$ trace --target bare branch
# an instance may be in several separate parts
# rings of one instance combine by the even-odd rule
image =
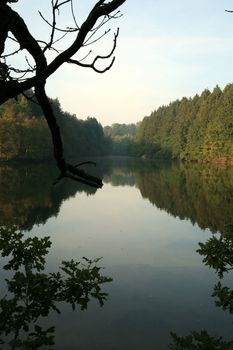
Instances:
[[[73,0],[71,0],[71,9],[72,17],[73,19],[77,29],[79,30],[80,29],[78,24],[77,23],[76,18],[74,13]]]
[[[27,58],[28,69],[24,70],[10,69],[16,73],[33,73],[35,70],[35,75],[26,79],[21,82],[19,78],[13,80],[9,75],[4,75],[4,68],[8,74],[9,68],[8,64],[1,63],[0,68],[2,67],[2,79],[0,76],[0,104],[5,102],[10,98],[15,97],[26,90],[34,87],[35,91],[35,96],[42,109],[50,130],[54,147],[54,156],[61,173],[59,177],[58,181],[64,177],[68,177],[95,187],[102,187],[102,183],[101,179],[88,174],[82,170],[78,169],[79,165],[73,166],[65,161],[64,156],[62,140],[59,127],[51,105],[45,91],[45,85],[47,78],[66,62],[73,63],[83,67],[90,67],[99,73],[103,73],[112,67],[115,57],[113,57],[109,65],[105,68],[101,70],[94,67],[98,60],[110,59],[115,51],[119,28],[114,36],[114,40],[112,49],[108,55],[97,55],[91,64],[85,64],[81,62],[88,57],[91,51],[81,60],[73,60],[72,57],[83,47],[94,43],[107,34],[109,30],[105,31],[101,36],[91,42],[90,40],[102,26],[112,19],[118,18],[118,13],[111,15],[127,0],[112,0],[106,3],[105,0],[100,0],[96,3],[81,27],[78,27],[74,14],[72,0],[52,0],[52,24],[40,13],[41,18],[51,27],[50,39],[48,43],[38,41],[32,36],[22,18],[5,3],[0,1],[0,22],[1,26],[0,37],[0,58],[4,50],[8,32],[11,32],[14,36],[13,40],[19,43],[20,47],[19,51],[25,49],[33,58],[35,62],[35,69],[29,62]],[[66,33],[76,32],[77,34],[72,44],[65,50],[57,55],[57,57],[48,65],[44,52],[48,49],[54,49],[52,45],[62,39]],[[59,12],[61,7],[70,2],[72,15],[76,28],[59,29],[56,25],[56,16]],[[65,33],[63,36],[55,40],[55,36],[56,30]],[[40,47],[39,42],[46,44],[43,49]],[[102,17],[104,18],[97,26],[97,23]]]
[[[53,23],[51,24],[43,15],[39,10],[38,12],[39,14],[42,19],[53,29],[57,31],[68,33],[75,32],[79,31],[78,30],[77,28],[73,28],[69,27],[65,29],[59,28],[58,29],[55,25],[53,28]]]
[[[12,52],[8,54],[2,55],[1,58],[5,59],[5,58],[16,55],[17,54],[21,51],[21,48],[19,48],[19,49]]]
[[[53,45],[54,44],[60,41],[67,35],[68,35],[69,32],[65,32],[61,37],[53,41]],[[50,48],[58,52],[58,50],[51,46]]]
[[[79,60],[70,59],[66,62],[70,63],[75,64],[82,67],[94,69],[93,70],[98,73],[103,73],[110,69],[112,66],[115,60],[115,57],[112,58],[111,62],[108,66],[103,69],[99,69],[95,67],[96,62],[100,59],[103,60],[111,58],[116,48],[117,40],[117,38],[119,34],[119,27],[114,35],[114,43],[112,49],[110,53],[106,55],[100,55],[96,56],[91,64],[85,64],[83,63]]]
[[[90,42],[89,41],[91,38],[92,37],[94,36],[95,32],[92,33],[83,44],[84,47],[89,46],[98,41],[108,34],[111,30],[112,29],[109,29],[107,30],[97,38],[94,40]]]
[[[63,64],[68,61],[71,57],[75,55],[83,45],[83,43],[91,29],[93,29],[98,19],[102,17],[110,14],[123,4],[127,0],[113,0],[105,4],[103,0],[97,2],[90,13],[87,18],[82,25],[79,30],[75,40],[66,50],[62,52],[48,65],[35,76],[36,77],[28,78],[26,82],[19,83],[15,82],[14,84],[4,85],[4,93],[0,94],[0,104],[20,93],[33,87],[38,82],[42,79],[47,79],[51,75]]]
[[[95,67],[94,62],[91,64],[84,64],[79,61],[73,60],[71,59],[67,62],[70,63],[75,64],[84,68],[89,68],[93,69],[96,73],[100,73],[100,74],[104,73],[109,70],[110,70],[114,63],[115,59],[115,57],[113,57],[110,64],[106,67],[102,69],[99,69]]]
[[[78,60],[80,62],[84,61],[92,52],[92,50],[90,50],[83,58]]]

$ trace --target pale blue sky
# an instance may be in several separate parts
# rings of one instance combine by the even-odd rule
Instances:
[[[137,122],[161,105],[183,96],[188,97],[200,92],[206,88],[212,89],[217,83],[221,88],[233,81],[233,14],[226,13],[224,9],[233,9],[233,2],[229,0],[195,0],[190,1],[178,0],[127,0],[121,9],[124,16],[110,25],[113,29],[120,25],[120,33],[116,53],[116,62],[111,70],[103,75],[99,75],[92,71],[69,65],[65,66],[48,81],[47,90],[51,97],[58,97],[61,102],[63,109],[75,114],[80,118],[94,115],[104,126],[115,122],[126,123]],[[38,18],[37,9],[41,9],[49,17],[50,0],[41,0],[40,4],[26,0],[20,0],[13,7],[21,13],[37,38],[46,34],[47,26]],[[83,18],[95,1],[91,0],[75,0],[79,21]],[[96,53],[104,53],[106,48],[111,47],[111,34],[96,46]],[[68,16],[64,14],[59,20],[66,25],[72,25],[68,20]]]

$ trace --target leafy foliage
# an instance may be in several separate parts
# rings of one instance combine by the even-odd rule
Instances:
[[[171,333],[173,340],[173,344],[170,345],[170,349],[177,350],[232,350],[233,344],[233,342],[227,342],[222,340],[222,337],[213,337],[209,335],[206,331],[203,331],[199,332],[193,332],[189,335],[184,337],[180,337],[175,334],[176,333]]]
[[[233,249],[233,225],[231,224],[226,225],[224,234],[218,238],[214,236],[209,239],[206,243],[199,243],[200,249],[196,250],[200,255],[204,256],[203,261],[207,266],[215,269],[221,279],[225,275],[223,274],[233,269],[233,259],[232,255]],[[205,330],[200,332],[191,332],[189,336],[179,337],[176,333],[171,333],[173,342],[170,346],[171,349],[176,350],[193,350],[197,349],[204,350],[233,350],[233,341],[223,341],[222,337],[210,336]],[[233,315],[233,290],[226,286],[222,286],[220,280],[214,287],[212,296],[218,298],[215,302],[216,306],[221,308],[226,311]]]
[[[0,301],[0,333],[2,337],[1,342],[6,342],[14,348],[25,349],[37,349],[44,345],[49,345],[53,344],[53,327],[43,330],[37,323],[40,317],[46,317],[52,309],[60,314],[58,302],[66,302],[70,304],[73,310],[79,305],[81,310],[86,310],[91,297],[97,300],[102,307],[108,293],[102,292],[101,285],[107,282],[111,282],[112,279],[101,275],[102,268],[96,265],[100,259],[91,260],[83,257],[83,262],[69,261],[63,261],[60,267],[60,271],[46,274],[41,272],[45,269],[45,257],[51,245],[49,237],[40,238],[36,237],[32,237],[24,238],[24,235],[14,227],[11,228],[3,227],[0,232],[0,250],[3,257],[10,257],[10,259],[3,269],[14,272],[13,277],[5,279],[7,287],[10,296],[4,296]],[[3,340],[5,335],[7,340],[12,333],[13,337],[11,341]]]
[[[221,307],[224,311],[228,310],[230,314],[233,314],[233,290],[226,286],[222,286],[221,282],[219,282],[215,285],[214,290],[212,296],[217,297],[216,304],[216,306]]]
[[[203,243],[199,243],[200,249],[196,250],[199,254],[204,256],[203,261],[206,265],[216,270],[216,271],[221,279],[224,273],[229,271],[233,269],[233,233],[228,232],[218,237],[214,236],[210,238],[207,242]]]

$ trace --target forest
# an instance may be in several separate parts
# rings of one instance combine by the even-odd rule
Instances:
[[[179,159],[187,161],[192,161],[224,163],[233,163],[233,123],[232,112],[233,90],[233,84],[229,84],[222,91],[217,85],[211,93],[208,89],[203,91],[201,95],[196,95],[192,98],[182,98],[171,103],[167,106],[163,106],[152,112],[150,116],[144,118],[138,130],[136,137],[136,142],[138,155],[150,158],[175,159]]]
[[[103,126],[94,118],[88,117],[85,121],[78,119],[75,115],[63,111],[58,99],[51,99],[52,106],[62,133],[65,155],[69,157],[114,155],[121,156],[134,156],[152,159],[177,159],[185,161],[192,161],[218,163],[233,163],[233,123],[232,114],[233,84],[229,84],[222,91],[217,85],[212,92],[205,90],[200,95],[175,101],[166,106],[161,106],[137,124],[122,124],[116,123],[111,126]],[[47,125],[39,106],[21,95],[17,99],[13,99],[0,106],[0,159],[4,161],[9,160],[31,160],[36,161],[52,159],[53,155],[51,139]]]
[[[109,151],[108,149],[109,154],[119,156],[135,156],[136,154],[135,137],[140,123],[135,124],[131,123],[132,124],[124,124],[114,123],[113,125],[104,127],[104,133],[107,138],[108,138],[109,142]]]
[[[50,134],[47,123],[39,106],[34,102],[32,102],[22,95],[16,99],[12,99],[0,106],[0,158],[2,161],[13,160],[20,160],[33,161],[48,160],[53,158],[53,149]],[[67,157],[71,157],[93,155],[103,155],[107,147],[108,140],[104,135],[102,127],[95,118],[88,118],[85,121],[77,119],[76,116],[62,110],[58,99],[50,99],[51,103],[59,125],[61,130],[64,146],[64,152]]]

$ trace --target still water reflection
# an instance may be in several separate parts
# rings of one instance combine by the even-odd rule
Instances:
[[[205,243],[216,232],[224,233],[225,225],[233,221],[233,175],[232,168],[220,168],[208,165],[161,164],[132,159],[100,159],[96,171],[104,180],[105,186],[99,191],[68,180],[52,187],[56,172],[50,165],[39,165],[15,167],[5,166],[0,167],[0,225],[15,225],[29,237],[43,237],[49,235],[53,245],[47,258],[47,271],[55,271],[62,260],[103,257],[101,262],[105,267],[105,275],[113,277],[113,282],[106,285],[105,290],[110,294],[104,308],[99,308],[98,303],[91,302],[86,312],[74,312],[67,304],[61,304],[61,317],[54,313],[50,314],[46,320],[42,319],[43,327],[56,326],[55,336],[56,344],[52,349],[128,349],[167,349],[171,340],[170,331],[186,336],[190,331],[206,329],[212,335],[222,335],[226,340],[232,336],[232,320],[229,314],[215,307],[214,299],[209,298],[218,279],[212,270],[202,264],[202,258],[197,252],[199,242]],[[230,274],[224,281],[231,287]]]

